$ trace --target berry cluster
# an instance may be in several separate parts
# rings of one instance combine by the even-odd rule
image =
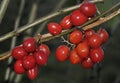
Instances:
[[[20,46],[15,47],[12,51],[12,55],[16,60],[16,62],[14,64],[14,71],[18,74],[22,74],[26,72],[29,79],[33,80],[34,79],[35,79],[38,73],[38,66],[42,66],[46,65],[48,60],[48,56],[50,55],[50,51],[47,45],[46,44],[42,44],[38,46],[37,47],[37,43],[35,39],[31,37],[32,38],[26,38],[28,39],[24,40],[22,45]]]
[[[48,31],[53,35],[57,35],[61,33],[62,31],[62,29],[69,29],[73,27],[74,26],[79,26],[83,24],[91,18],[93,18],[95,16],[97,9],[95,4],[93,3],[91,3],[87,1],[85,1],[80,7],[79,9],[75,10],[69,15],[68,15],[61,20],[60,24],[56,23],[57,22],[52,22],[48,24]]]
[[[70,61],[73,65],[74,64],[82,63],[82,66],[85,68],[90,68],[95,64],[93,63],[98,63],[102,61],[104,56],[104,53],[102,47],[101,49],[101,45],[107,41],[108,39],[108,34],[105,29],[101,29],[97,32],[91,29],[85,31],[81,31],[77,29],[70,33],[69,37],[69,41],[73,44],[75,45],[75,49],[74,47],[71,51],[68,46],[64,45],[61,45],[57,48],[56,53],[56,57],[58,61],[62,62],[68,59],[68,57]],[[69,15],[63,18],[60,24],[53,22],[49,23],[48,26],[48,31],[53,35],[57,35],[61,33],[62,31],[62,29],[69,29],[75,26],[80,26],[92,18],[96,16],[95,15],[97,11],[96,5],[94,3],[90,3],[90,2],[86,0],[77,10],[75,10]]]
[[[67,60],[68,58],[72,64],[77,64],[81,63],[84,68],[89,68],[93,67],[94,64],[97,63],[101,62],[103,60],[104,56],[104,52],[102,48],[101,49],[101,45],[105,43],[108,39],[109,36],[106,30],[104,29],[99,29],[96,33],[94,30],[90,29],[85,31],[75,30],[71,33],[70,33],[69,37],[69,41],[73,44],[75,44],[75,47],[74,48],[70,50],[68,46],[64,45],[61,45],[57,48],[56,53],[56,57],[58,61],[62,62]]]

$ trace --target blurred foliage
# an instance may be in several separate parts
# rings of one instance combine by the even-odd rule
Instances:
[[[100,83],[120,83],[120,39],[120,15],[111,20],[95,28],[97,28],[97,29],[102,27],[103,28],[107,29],[110,35],[109,41],[105,44],[101,47],[103,47],[105,52],[105,56],[104,61],[100,64],[102,65],[101,68],[100,75],[99,79],[98,79],[96,71],[98,70],[94,69],[86,69],[82,68],[80,64],[76,65],[73,65],[68,61],[62,63],[58,62],[55,58],[55,51],[58,46],[62,43],[60,39],[60,38],[46,42],[49,46],[51,50],[51,54],[49,58],[49,60],[47,66],[39,68],[39,74],[36,79],[32,81],[28,79],[26,74],[24,74],[20,82],[21,83],[65,83],[99,83],[95,81],[100,80]],[[61,0],[25,0],[25,6],[20,23],[20,26],[27,24],[29,16],[30,11],[32,6],[31,6],[34,2],[38,1],[38,7],[35,20],[36,19],[49,14],[49,13],[53,11],[53,10],[56,6]],[[10,2],[8,8],[1,24],[0,25],[1,30],[0,31],[0,35],[2,35],[8,32],[13,30],[16,16],[17,16],[20,3],[21,0],[10,0]],[[102,14],[103,11],[105,11],[117,3],[118,0],[104,0],[104,3],[98,3],[97,6],[99,10]],[[13,70],[13,64],[9,65],[7,65],[8,58],[7,60],[1,61],[0,64],[0,83],[4,83],[4,77],[8,66],[12,68],[10,69]],[[29,36],[34,33],[39,29],[37,28],[44,28],[43,31],[41,31],[42,34],[48,32],[46,28],[47,23],[44,27],[41,27],[42,24],[38,24],[32,31],[34,31],[30,34],[23,33],[18,36],[16,44],[17,45],[21,44],[23,39],[26,35],[30,35]],[[2,53],[10,49],[11,41],[11,39],[9,39],[5,41],[0,43],[0,49],[1,47],[0,53]],[[79,3],[76,2],[83,2],[79,0],[67,0],[67,2],[66,3],[62,5],[60,9],[63,8],[68,7]],[[49,21],[49,22],[53,21],[60,22],[60,20],[67,14],[65,14],[56,17],[50,20]],[[97,66],[98,65],[94,66],[97,67]]]

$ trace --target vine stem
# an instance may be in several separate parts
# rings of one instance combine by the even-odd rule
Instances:
[[[94,27],[106,22],[110,20],[116,16],[120,14],[120,7],[119,9],[115,11],[109,15],[105,17],[94,22],[88,25],[87,25],[81,29],[83,29],[86,30]],[[7,59],[9,56],[10,58],[11,52],[12,51],[7,51],[9,52],[6,52],[0,55],[1,57],[0,56],[0,61]],[[49,34],[43,34],[45,35],[41,35],[45,38],[48,37],[46,38],[51,38],[51,35]],[[46,40],[42,41],[42,42],[46,42],[44,41]],[[41,40],[43,40],[42,38]],[[65,32],[65,31],[64,30],[64,32]],[[52,35],[52,37],[53,37],[53,36]]]
[[[37,20],[31,23],[25,25],[21,27],[19,27],[19,29],[12,31],[1,36],[0,37],[0,42],[1,42],[14,36],[16,36],[21,33],[31,28],[35,28],[33,26],[37,25],[45,21],[54,17],[65,13],[71,11],[80,7],[80,5],[77,5],[70,7],[57,11],[50,14],[44,17],[40,18]],[[94,1],[90,1],[93,3],[103,2],[103,0],[92,0]]]

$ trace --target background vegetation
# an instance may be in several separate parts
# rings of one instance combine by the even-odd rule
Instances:
[[[16,75],[13,71],[13,67],[14,59],[11,64],[10,62],[9,64],[9,58],[0,62],[0,83],[120,83],[120,34],[120,15],[118,15],[111,20],[105,23],[94,28],[96,30],[99,28],[105,28],[109,33],[110,37],[107,43],[103,45],[104,50],[105,52],[105,56],[104,60],[101,64],[97,65],[95,65],[93,69],[84,69],[80,64],[76,65],[73,65],[68,61],[62,63],[58,62],[55,58],[55,49],[62,43],[60,39],[60,38],[46,42],[50,48],[51,52],[47,66],[39,68],[39,74],[36,79],[32,81],[28,79],[26,74],[22,75]],[[16,27],[19,27],[32,22],[37,19],[47,15],[54,11],[56,11],[63,8],[72,6],[82,2],[82,0],[10,0],[5,14],[2,21],[0,25],[0,35],[2,35],[9,32],[13,30],[16,24],[16,18],[18,18],[20,10],[19,12],[20,7],[23,7],[22,10],[19,25]],[[33,36],[38,33],[43,34],[48,32],[47,29],[47,23],[54,21],[59,23],[60,21],[65,15],[70,13],[69,11],[68,13],[60,15],[56,17],[42,23],[36,26],[32,29],[30,29],[20,34],[17,38],[15,45],[17,45],[21,44],[24,39],[24,38],[28,37]],[[110,8],[117,3],[120,2],[120,0],[104,0],[104,3],[97,3],[98,8],[101,13],[106,10]],[[9,39],[2,42],[0,42],[0,53],[4,53],[14,47],[10,46],[12,45],[12,39]],[[10,73],[6,73],[8,67],[10,67]],[[7,75],[10,78],[6,81],[4,80]],[[5,0],[0,0],[0,4],[1,2]],[[21,2],[22,4],[22,6],[21,6]]]

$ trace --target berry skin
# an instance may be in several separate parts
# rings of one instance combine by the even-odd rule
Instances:
[[[24,49],[22,46],[19,46],[15,47],[12,51],[12,56],[16,59],[24,59],[22,58],[28,55],[28,54]]]
[[[31,69],[30,68],[27,72],[27,75],[30,80],[33,80],[37,77],[38,73],[38,66],[36,64],[36,66]]]
[[[70,53],[70,54],[69,58],[71,63],[74,64],[79,64],[82,60],[77,53],[76,49],[73,49]]]
[[[104,43],[108,40],[109,36],[108,32],[104,29],[99,29],[97,33],[99,34],[102,40],[102,43]]]
[[[78,55],[82,58],[84,58],[88,56],[89,52],[89,47],[86,41],[82,41],[84,42],[80,42],[77,46],[76,48],[77,50]]]
[[[60,23],[60,25],[61,25],[63,29],[70,29],[72,27],[71,18],[70,20],[70,15],[69,15],[65,17],[64,17]]]
[[[102,42],[101,37],[96,33],[94,34],[90,37],[88,39],[89,44],[92,48],[96,48],[100,46]]]
[[[70,50],[66,45],[60,45],[56,50],[56,59],[61,62],[66,61],[64,60],[68,59],[69,54]]]
[[[23,63],[23,67],[28,70],[29,69],[33,68],[35,66],[36,62],[34,56],[30,55],[26,56],[25,56],[22,63]]]
[[[87,17],[78,10],[76,10],[72,12],[71,15],[71,21],[74,26],[79,26],[85,23],[88,19]]]
[[[42,51],[48,56],[50,56],[50,51],[49,47],[45,44],[41,44],[38,48],[38,51]]]
[[[34,38],[30,37],[31,38],[27,38],[27,39],[23,41],[23,45],[24,49],[28,52],[32,52],[35,51],[36,47],[36,40]]]
[[[92,58],[86,57],[82,62],[82,66],[87,69],[91,68],[95,65],[94,64],[91,59]]]
[[[57,35],[61,33],[62,32],[62,28],[58,23],[52,22],[47,25],[48,27],[49,34],[50,33],[53,35]]]
[[[88,17],[93,16],[96,14],[97,10],[96,5],[93,3],[88,2],[84,2],[80,7],[80,11],[85,15]]]
[[[70,42],[74,44],[78,44],[82,39],[82,32],[80,30],[76,30],[72,32],[69,36],[69,38]]]
[[[14,64],[14,69],[15,73],[19,74],[23,74],[25,71],[24,66],[23,68],[22,60],[17,60]]]
[[[90,53],[90,57],[93,62],[98,63],[102,61],[104,57],[104,53],[103,49],[99,47],[100,48],[97,48],[91,49]]]
[[[48,59],[47,55],[43,52],[41,51],[37,51],[39,52],[35,52],[34,54],[36,62],[38,65],[43,66],[47,64]]]
[[[95,32],[93,29],[89,29],[84,32],[86,33],[84,33],[86,38],[88,38],[92,36]]]

